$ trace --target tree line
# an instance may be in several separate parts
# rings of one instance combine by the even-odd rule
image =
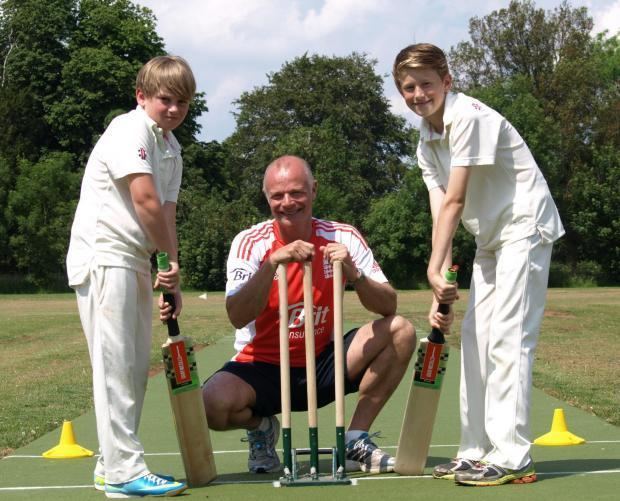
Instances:
[[[187,120],[176,134],[184,148],[184,176],[178,209],[180,258],[185,286],[213,290],[223,289],[229,243],[238,231],[269,216],[261,189],[263,169],[276,156],[293,153],[309,160],[320,186],[314,215],[355,224],[366,237],[388,277],[400,288],[425,286],[426,261],[430,253],[430,217],[427,191],[416,168],[417,131],[392,112],[383,91],[392,80],[376,74],[374,60],[359,52],[343,57],[302,54],[269,75],[267,84],[244,93],[237,99],[236,130],[224,141],[201,142],[197,118],[208,109],[205,94],[197,94]],[[16,273],[34,288],[47,288],[61,277],[82,174],[89,152],[111,118],[134,107],[134,80],[139,67],[147,60],[166,51],[152,12],[127,0],[0,0],[0,275],[13,277],[1,289],[16,290]],[[479,98],[511,120],[526,140],[546,177],[568,232],[555,246],[550,285],[619,284],[610,271],[620,266],[620,164],[619,89],[620,57],[617,34],[592,35],[592,20],[586,8],[574,8],[566,2],[547,12],[528,0],[512,1],[508,7],[469,21],[469,39],[447,50],[457,89]],[[460,281],[465,284],[475,245],[462,228],[456,235],[454,254],[465,271]]]

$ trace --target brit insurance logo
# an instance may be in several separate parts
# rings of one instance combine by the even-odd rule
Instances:
[[[145,148],[141,147],[138,150],[138,155],[141,160],[146,160],[147,154]]]
[[[303,301],[289,306],[289,317],[288,319],[289,335],[291,339],[304,337],[304,330],[306,321]],[[331,309],[327,306],[313,306],[314,319],[314,332],[315,336],[322,335],[325,331],[326,325],[328,321],[328,315]]]
[[[236,268],[231,271],[231,279],[234,281],[245,281],[249,279],[251,277],[252,273],[247,270],[240,268]]]

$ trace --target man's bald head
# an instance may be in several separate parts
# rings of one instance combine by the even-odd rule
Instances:
[[[290,155],[286,155],[273,160],[268,166],[265,171],[263,182],[263,191],[266,196],[268,196],[268,189],[271,182],[277,175],[283,171],[296,170],[303,169],[303,174],[311,191],[314,185],[315,180],[308,162],[300,157]]]

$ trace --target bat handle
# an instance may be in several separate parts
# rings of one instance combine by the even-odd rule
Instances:
[[[177,319],[170,317],[166,322],[169,337],[172,338],[179,335],[180,331]],[[164,301],[168,303],[172,308],[172,313],[176,308],[176,304],[174,296],[175,295],[165,292],[163,296]]]
[[[443,303],[438,305],[438,311],[443,314],[448,314],[450,310],[450,306],[447,304],[443,304]]]
[[[436,344],[445,344],[445,338],[443,333],[440,329],[433,327],[428,337],[429,341]],[[458,265],[453,265],[446,271],[445,278],[448,283],[452,283],[456,282],[457,275]],[[438,305],[438,312],[444,314],[448,314],[450,310],[450,305],[442,303]]]
[[[166,322],[169,337],[173,338],[181,333],[178,325],[178,321],[171,316]],[[157,254],[158,271],[166,271],[170,268],[169,264],[168,255],[166,252],[161,252]],[[163,293],[163,297],[164,301],[168,303],[172,308],[172,312],[174,312],[176,308],[176,302],[173,294],[168,293],[164,289]]]

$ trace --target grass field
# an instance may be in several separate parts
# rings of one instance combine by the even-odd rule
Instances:
[[[64,419],[73,419],[92,407],[90,365],[85,341],[82,334],[73,293],[49,295],[0,295],[0,345],[2,349],[0,360],[0,399],[3,409],[0,418],[0,458],[60,425]],[[560,399],[590,412],[615,425],[620,425],[620,395],[617,391],[617,382],[620,378],[620,339],[618,335],[620,288],[588,288],[584,289],[550,289],[535,368],[535,385]],[[199,292],[186,292],[181,327],[185,335],[191,335],[199,345],[206,345],[225,335],[230,335],[232,330],[225,314],[223,293],[209,293],[207,302],[198,298]],[[400,291],[399,296],[399,312],[414,322],[421,338],[426,332],[429,291]],[[358,303],[353,292],[346,292],[345,314],[347,323],[358,324],[372,318]],[[165,338],[165,328],[154,318],[154,340],[152,354],[152,371],[161,369],[159,344]],[[457,307],[457,323],[466,303],[467,291],[462,291]],[[450,337],[451,344],[458,345],[458,333]]]

